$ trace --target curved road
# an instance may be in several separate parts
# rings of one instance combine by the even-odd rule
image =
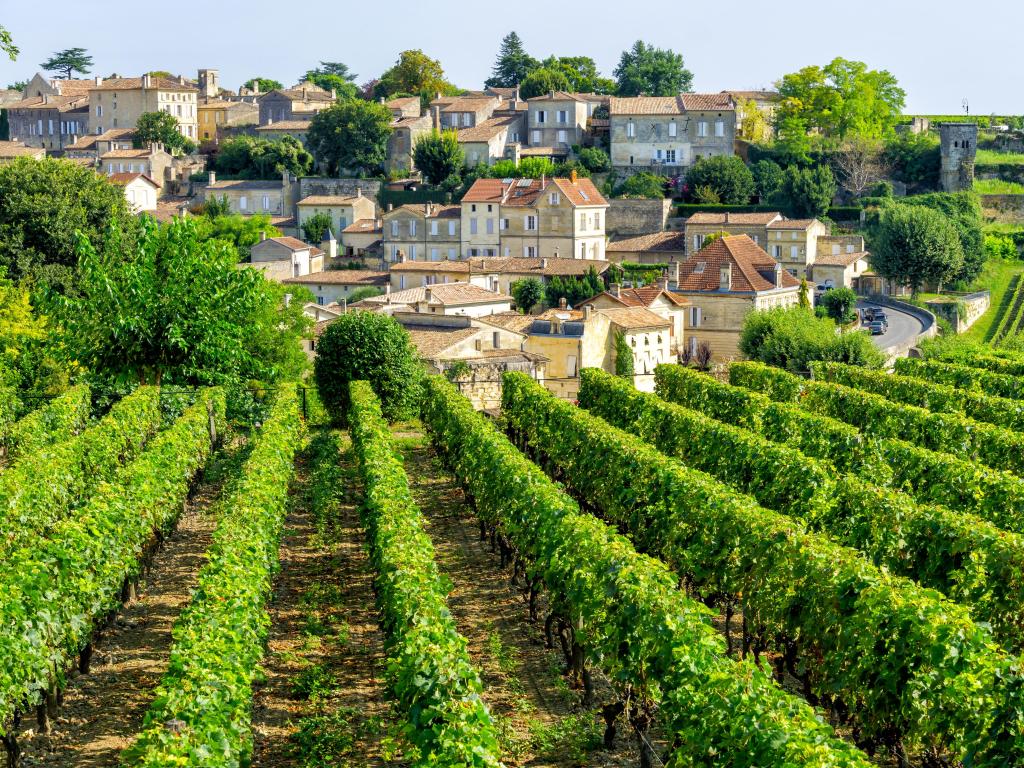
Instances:
[[[916,337],[924,331],[924,326],[917,317],[887,306],[883,308],[887,315],[889,323],[889,327],[886,333],[878,336],[872,336],[872,340],[876,347],[885,350],[911,340]],[[861,308],[872,303],[858,301],[857,306]]]

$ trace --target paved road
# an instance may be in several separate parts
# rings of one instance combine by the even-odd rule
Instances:
[[[884,307],[889,323],[888,331],[884,334],[872,337],[873,343],[879,348],[883,350],[909,341],[923,332],[924,328],[920,320],[913,315],[888,307]],[[858,301],[858,307],[863,307],[866,303]]]

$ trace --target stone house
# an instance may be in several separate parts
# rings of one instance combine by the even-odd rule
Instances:
[[[869,271],[869,253],[862,251],[854,252],[833,254],[829,253],[819,254],[809,270],[809,278],[814,284],[823,288],[844,287],[856,289],[858,279]]]
[[[490,166],[503,159],[511,159],[515,162],[515,152],[511,145],[521,143],[525,122],[522,115],[492,117],[473,127],[458,130],[458,140],[465,154],[465,166],[472,168],[481,163]]]
[[[438,97],[430,103],[432,119],[432,124],[442,130],[470,128],[474,127],[491,117],[494,112],[502,103],[502,98],[494,96],[481,94],[451,97]]]
[[[43,159],[46,155],[45,149],[38,147],[27,146],[19,141],[0,141],[0,164],[9,163],[20,157],[29,157],[35,159]]]
[[[594,260],[605,260],[605,220],[608,204],[589,178],[577,178],[574,173],[571,178],[535,179],[477,179],[461,200],[462,238],[462,254],[464,258],[480,256],[521,256],[527,258],[568,258]]]
[[[257,125],[259,118],[259,110],[257,105],[253,103],[229,100],[215,97],[201,98],[197,106],[198,122],[198,137],[200,141],[219,141],[220,137],[219,133],[223,128],[247,125]]]
[[[609,344],[613,350],[613,369],[609,372],[614,372],[615,342],[617,334],[621,333],[632,352],[632,359],[634,371],[633,380],[634,385],[639,391],[653,392],[655,388],[654,373],[656,366],[675,361],[674,353],[671,348],[672,340],[672,321],[665,318],[645,307],[629,306],[614,308],[599,308],[595,310],[597,314],[608,318],[610,322]]]
[[[265,233],[261,233],[261,240],[250,248],[250,264],[265,271],[268,278],[280,281],[294,277],[300,277],[314,273],[322,273],[324,266],[324,252],[319,248],[292,237],[266,237]]]
[[[381,219],[360,219],[350,224],[340,232],[340,241],[341,255],[351,257],[368,258],[380,258],[382,246],[383,226]]]
[[[184,137],[194,140],[198,139],[198,89],[183,77],[175,79],[156,77],[147,74],[136,78],[98,78],[89,90],[90,126],[97,135],[111,128],[134,128],[141,114],[160,111],[168,113],[176,119],[179,131]]]
[[[8,116],[9,134],[12,140],[19,141],[28,146],[38,147],[53,152],[59,152],[72,145],[89,132],[89,95],[67,96],[44,94],[24,98],[5,107]]]
[[[167,179],[168,171],[172,164],[172,156],[155,145],[148,149],[116,149],[105,152],[99,156],[99,172],[104,175],[111,176],[115,174],[134,173],[145,175],[162,189],[164,183]]]
[[[460,207],[456,205],[441,205],[428,203],[402,205],[387,211],[382,216],[382,242],[385,262],[394,264],[404,259],[408,261],[441,261],[458,259],[460,254]]]
[[[700,343],[707,342],[717,360],[740,358],[739,341],[744,322],[749,312],[798,305],[801,283],[746,235],[719,237],[680,264],[673,292],[691,302],[687,321],[687,348],[694,353]]]
[[[289,136],[295,139],[305,146],[309,129],[312,121],[308,119],[292,119],[259,126],[255,128],[256,135],[261,138],[273,141]]]
[[[684,346],[685,320],[691,303],[683,297],[675,294],[668,290],[668,280],[662,280],[659,284],[637,288],[625,288],[613,283],[610,290],[579,303],[577,308],[588,306],[603,310],[627,308],[643,308],[653,313],[669,324],[667,348],[673,355]]]
[[[391,111],[393,120],[391,125],[392,131],[388,139],[387,156],[385,163],[386,170],[407,173],[412,171],[414,167],[412,156],[414,146],[419,137],[430,133],[434,126],[430,113],[424,115],[419,97],[403,97],[381,102]]]
[[[489,290],[511,295],[512,285],[521,279],[534,278],[546,284],[555,276],[570,277],[582,277],[592,267],[599,276],[607,271],[610,263],[603,261],[567,259],[508,257],[475,257],[457,261],[417,262],[407,261],[390,265],[391,287],[396,290],[415,286],[454,282],[467,282]]]
[[[349,299],[355,291],[365,288],[372,288],[382,292],[388,287],[388,273],[369,270],[331,269],[284,279],[284,284],[304,286],[314,294],[317,305],[331,307]]]
[[[531,148],[540,147],[547,147],[567,153],[571,146],[583,143],[590,111],[586,98],[578,94],[559,91],[546,94],[528,99],[528,132],[525,140]]]
[[[297,203],[297,223],[300,228],[310,218],[318,214],[327,214],[331,221],[331,231],[341,233],[351,224],[360,220],[374,220],[376,216],[376,202],[371,198],[363,195],[361,189],[357,189],[356,195],[314,195],[305,197]]]
[[[304,82],[293,88],[274,90],[258,97],[259,115],[259,125],[262,126],[289,121],[301,120],[308,121],[316,113],[334,104],[336,100],[335,93],[321,88],[310,82]]]
[[[808,268],[815,262],[818,251],[818,239],[831,233],[827,225],[816,219],[786,219],[780,218],[767,225],[768,234],[767,247],[769,254],[785,268],[793,277],[804,278],[808,276]]]
[[[697,212],[687,219],[684,226],[686,248],[688,253],[695,253],[703,247],[705,238],[710,235],[724,234],[731,235],[746,235],[762,248],[768,245],[768,226],[784,219],[780,212],[735,213]]]
[[[208,182],[202,192],[203,200],[227,198],[230,212],[245,215],[265,214],[274,217],[293,217],[299,186],[286,170],[280,180],[218,180],[215,172],[210,171]]]
[[[103,78],[84,78],[80,79],[48,78],[38,71],[21,91],[21,98],[26,98],[45,95],[69,97],[88,96],[90,89]]]
[[[455,282],[408,288],[394,293],[387,284],[384,295],[367,298],[353,306],[390,314],[405,311],[413,311],[425,314],[452,315],[462,315],[477,317],[511,311],[512,297],[463,282]]]
[[[143,173],[133,172],[111,174],[107,179],[112,183],[123,187],[126,199],[133,213],[138,213],[142,211],[156,211],[160,187],[156,182]]]
[[[646,234],[627,236],[613,239],[607,244],[606,251],[607,259],[614,263],[662,264],[685,259],[686,247],[685,233],[676,231],[663,231]]]
[[[609,101],[611,163],[616,170],[629,173],[643,170],[668,175],[681,175],[701,157],[733,154],[736,131],[735,101],[727,94],[684,94],[668,97],[612,97]]]

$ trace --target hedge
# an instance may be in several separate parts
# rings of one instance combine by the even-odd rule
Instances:
[[[371,562],[374,568],[377,602],[388,644],[388,674],[390,686],[405,717],[404,734],[421,753],[417,765],[500,767],[497,729],[481,697],[482,683],[446,603],[449,585],[436,566],[432,542],[424,529],[423,518],[411,495],[403,466],[395,451],[388,426],[382,415],[379,401],[368,381],[355,381],[350,384],[350,422],[353,445],[365,491],[361,515],[367,533]]]
[[[994,396],[1016,399],[1024,399],[1024,377],[991,371],[985,369],[932,360],[901,358],[896,361],[895,370],[899,374],[921,378],[931,381],[961,388],[978,390]]]
[[[674,747],[669,766],[707,764],[709,760],[739,768],[773,765],[818,767],[870,765],[864,755],[840,740],[808,705],[783,691],[751,660],[735,662],[724,656],[724,642],[710,624],[711,613],[677,589],[676,579],[661,562],[637,553],[629,541],[604,522],[580,512],[576,504],[520,452],[448,382],[433,376],[426,381],[422,417],[439,451],[469,494],[482,521],[528,565],[532,586],[545,585],[555,611],[574,627],[573,638],[589,658],[601,665],[618,691],[626,694],[643,716],[656,704],[660,730]],[[516,388],[520,380],[506,377],[506,387]]]
[[[248,765],[252,752],[251,713],[253,684],[264,652],[269,621],[265,608],[271,589],[271,578],[277,567],[278,545],[288,502],[288,491],[300,427],[295,387],[280,387],[267,419],[253,437],[254,445],[230,494],[221,502],[219,519],[191,601],[175,622],[168,670],[158,686],[137,740],[123,755],[126,766],[231,766]]]
[[[69,440],[81,430],[89,419],[91,403],[91,390],[87,384],[79,384],[22,418],[10,426],[3,438],[8,462],[15,462],[21,457],[30,455],[49,445]]]
[[[56,522],[46,538],[36,537],[31,543],[8,554],[0,586],[0,621],[6,629],[0,636],[0,716],[9,739],[17,736],[7,728],[13,713],[39,704],[45,713],[44,695],[51,703],[66,681],[65,670],[75,654],[81,651],[87,664],[93,630],[121,605],[126,581],[136,578],[162,535],[172,528],[184,505],[193,479],[212,451],[210,421],[222,429],[225,423],[224,393],[208,389],[172,426],[155,437],[139,457],[118,471],[111,482],[102,484],[93,498],[74,515]]]
[[[813,361],[810,366],[815,379],[844,385],[876,394],[899,403],[920,407],[934,412],[959,413],[976,420],[1016,430],[1024,429],[1024,402],[985,394],[971,389],[958,388],[906,376],[890,374],[842,364]]]
[[[557,471],[559,477],[613,522],[626,528],[642,548],[659,554],[708,599],[723,595],[739,601],[750,633],[762,648],[776,647],[781,664],[819,695],[841,700],[840,707],[866,743],[891,748],[950,750],[954,758],[975,766],[1017,764],[1024,758],[1024,743],[1015,743],[1024,715],[1019,699],[1024,693],[1017,661],[996,649],[989,629],[975,623],[967,610],[926,589],[872,566],[859,553],[804,530],[800,522],[762,508],[699,471],[691,470],[571,404],[554,397],[526,375],[510,373],[504,376],[503,414],[511,429]]]
[[[122,464],[136,456],[160,426],[159,391],[153,387],[142,387],[114,405],[101,421],[70,440],[42,449],[23,459],[0,475],[0,506],[5,510],[0,520],[0,553],[31,543],[87,499],[102,482],[112,479]]]
[[[1016,651],[1024,642],[1020,631],[1024,610],[1024,536],[1009,535],[991,523],[971,515],[920,505],[903,493],[873,485],[854,475],[836,476],[832,468],[789,447],[637,390],[625,381],[597,369],[583,369],[579,404],[615,427],[626,430],[653,444],[658,450],[749,495],[768,508],[805,520],[812,530],[820,530],[837,541],[858,550],[875,562],[972,607],[974,617],[991,622],[998,640]]]

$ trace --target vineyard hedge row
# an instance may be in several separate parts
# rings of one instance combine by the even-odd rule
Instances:
[[[989,630],[976,624],[965,609],[929,590],[876,568],[857,552],[805,531],[802,523],[763,508],[701,472],[684,467],[630,435],[556,397],[525,375],[505,374],[502,412],[512,428],[557,469],[557,476],[616,523],[627,528],[643,549],[657,553],[708,597],[729,596],[740,602],[750,632],[764,649],[776,647],[787,669],[825,700],[834,697],[858,729],[862,742],[872,747],[945,750],[975,766],[1014,764],[1024,758],[1024,744],[1015,744],[1024,711],[1017,700],[1023,690],[1015,660],[998,650]]]
[[[28,414],[10,426],[3,438],[3,443],[6,447],[8,462],[15,462],[22,457],[31,455],[52,444],[69,440],[82,429],[89,417],[91,402],[91,391],[88,385],[80,384],[70,388],[66,392]]]
[[[396,453],[378,399],[368,382],[358,380],[350,383],[348,416],[356,459],[365,489],[361,515],[368,538],[371,563],[374,567],[377,602],[388,644],[390,686],[406,719],[404,733],[420,753],[420,764],[496,768],[501,765],[495,723],[481,698],[482,682],[469,656],[466,641],[459,633],[446,602],[449,587],[436,566],[432,542],[424,530],[423,516],[412,498],[404,468]]]
[[[996,372],[980,368],[934,360],[899,358],[895,364],[895,370],[898,374],[920,378],[939,383],[961,388],[978,390],[994,396],[1015,399],[1024,399],[1024,376]]]

